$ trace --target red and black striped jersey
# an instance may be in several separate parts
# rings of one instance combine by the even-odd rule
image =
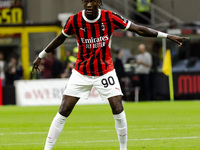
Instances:
[[[114,68],[110,50],[113,31],[117,29],[122,29],[127,30],[130,26],[131,22],[119,15],[110,11],[107,11],[99,9],[99,13],[97,18],[93,20],[88,20],[85,15],[85,10],[81,11],[76,14],[69,17],[62,31],[63,34],[68,37],[74,34],[76,34],[79,52],[78,53],[75,69],[76,70],[80,73],[84,75],[93,76],[100,76],[107,73],[108,72],[113,70]]]

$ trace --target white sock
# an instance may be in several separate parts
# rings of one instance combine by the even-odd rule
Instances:
[[[57,113],[52,122],[49,130],[48,137],[47,137],[45,146],[44,150],[52,150],[55,143],[58,137],[62,131],[67,117],[63,116],[58,113]]]
[[[121,114],[113,115],[115,120],[115,125],[118,136],[119,141],[120,145],[120,150],[127,150],[127,124],[125,112],[123,111],[124,112],[119,113]]]

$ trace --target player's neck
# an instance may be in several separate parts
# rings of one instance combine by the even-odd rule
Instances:
[[[86,18],[90,20],[93,20],[97,18],[99,14],[99,11],[98,10],[91,15],[85,14]]]

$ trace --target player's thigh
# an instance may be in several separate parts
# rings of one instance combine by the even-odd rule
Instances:
[[[99,77],[97,81],[95,81],[95,85],[94,85],[98,91],[100,95],[104,100],[109,98],[121,95],[123,95],[121,89],[117,76],[115,70],[112,71],[104,75]]]

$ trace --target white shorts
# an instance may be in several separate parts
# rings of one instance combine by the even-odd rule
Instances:
[[[123,95],[121,90],[120,86],[115,70],[109,72],[104,75],[100,76],[89,76],[83,75],[78,72],[74,69],[73,68],[71,76],[65,89],[63,94],[75,97],[87,99],[89,95],[92,88],[93,87],[95,87],[99,93],[99,94],[103,100],[105,100],[111,97],[117,96],[119,95]]]

